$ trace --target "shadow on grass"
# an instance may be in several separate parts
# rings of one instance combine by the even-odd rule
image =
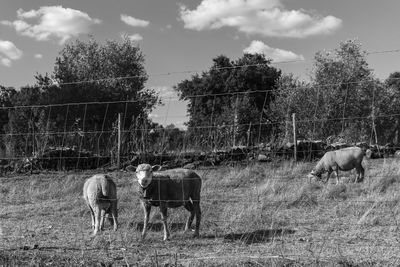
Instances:
[[[33,245],[35,246],[24,246],[13,248],[4,249],[3,251],[10,252],[15,251],[19,251],[23,250],[25,251],[32,250],[36,250],[40,251],[41,250],[45,251],[50,250],[54,250],[73,251],[92,250],[94,251],[99,249],[93,248],[89,248],[85,247],[84,249],[77,247],[73,247],[55,246],[45,246],[41,247],[37,245]]]
[[[149,222],[148,225],[148,230],[157,232],[159,231],[163,231],[163,226],[161,222],[157,222],[153,223]],[[185,223],[168,223],[168,227],[170,230],[171,231],[184,230],[185,226]],[[143,229],[143,222],[133,222],[128,225],[131,227],[137,228],[135,229],[138,231],[142,231]]]
[[[282,236],[295,233],[295,230],[289,229],[261,229],[263,230],[258,230],[250,232],[240,233],[231,233],[223,236],[224,240],[231,241],[240,241],[249,244],[257,243],[268,242],[272,241]]]

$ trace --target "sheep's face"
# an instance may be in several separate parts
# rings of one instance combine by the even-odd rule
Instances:
[[[136,177],[141,187],[144,188],[148,187],[152,180],[153,174],[152,167],[148,164],[141,164],[137,167],[136,172]]]
[[[158,165],[152,166],[148,164],[140,164],[136,169],[136,175],[138,182],[142,188],[147,188],[150,184],[152,180],[153,176],[153,171],[156,171],[160,169],[162,167]]]
[[[318,178],[319,179],[321,179],[322,175],[322,173],[321,172],[317,172],[317,171],[313,169],[310,173],[311,176],[314,176]]]

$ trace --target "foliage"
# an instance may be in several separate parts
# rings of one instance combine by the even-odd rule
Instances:
[[[51,136],[57,138],[60,146],[79,146],[80,149],[97,147],[97,152],[112,150],[112,145],[107,142],[111,134],[105,134],[103,130],[112,128],[117,119],[117,114],[121,112],[123,119],[122,124],[125,129],[129,129],[136,118],[141,117],[149,121],[148,116],[156,104],[160,103],[158,96],[153,89],[146,89],[144,85],[148,77],[144,68],[144,56],[141,51],[127,36],[120,42],[112,40],[101,44],[92,38],[85,42],[77,40],[64,46],[56,59],[54,70],[52,74],[36,74],[36,85],[22,88],[18,91],[13,99],[12,106],[19,106],[40,105],[41,107],[29,109],[19,109],[11,112],[7,131],[11,133],[24,133],[28,135],[14,136],[11,150],[21,155],[22,151],[29,154],[45,145],[50,136],[34,136],[34,132],[45,133],[52,132],[61,133]],[[131,101],[129,105],[125,101]],[[89,132],[88,136],[82,137]],[[52,104],[51,108],[46,106]]]
[[[381,142],[390,142],[396,144],[400,143],[400,119],[398,115],[400,114],[400,72],[392,72],[389,76],[379,88],[379,92],[383,92],[379,96],[380,103],[378,112],[377,116],[379,116],[377,119],[377,128],[378,136],[380,136]],[[389,117],[388,114],[393,114]]]
[[[211,149],[216,150],[238,145],[256,145],[264,142],[291,141],[292,132],[291,115],[296,114],[298,139],[340,140],[345,142],[390,143],[399,144],[400,137],[400,72],[393,72],[383,83],[375,78],[366,60],[367,54],[358,40],[347,40],[331,51],[320,51],[315,54],[313,69],[309,81],[304,81],[290,73],[282,74],[281,70],[271,66],[271,60],[260,54],[245,54],[234,61],[222,54],[213,59],[210,69],[178,83],[174,88],[178,92],[180,99],[188,102],[188,131],[183,131],[171,125],[165,127],[151,121],[148,115],[160,101],[154,90],[145,88],[148,77],[144,67],[144,56],[139,48],[126,37],[121,41],[108,41],[102,44],[91,38],[87,41],[78,40],[64,46],[55,61],[54,71],[50,74],[35,74],[36,84],[17,89],[0,86],[0,133],[4,142],[0,148],[9,157],[29,156],[35,153],[40,153],[51,144],[55,146],[78,146],[79,150],[88,149],[96,153],[116,155],[117,129],[117,114],[122,113],[122,153],[128,157],[131,151],[151,152],[190,149]]]
[[[5,135],[8,131],[9,115],[10,111],[9,108],[13,106],[13,99],[17,92],[14,88],[10,87],[8,87],[0,86],[0,134],[4,135],[0,138],[3,140],[0,147],[3,152],[4,150],[7,154],[7,151],[11,151],[13,150],[13,146],[11,142],[8,141],[11,139],[9,135]]]
[[[317,89],[309,84],[300,80],[292,74],[283,74],[278,81],[278,86],[279,90],[275,91],[275,101],[271,104],[271,108],[273,116],[273,122],[278,136],[282,141],[287,142],[292,139],[292,114],[295,113],[297,118],[302,121],[298,125],[299,138],[311,137],[312,140],[316,125],[315,119],[319,108],[317,104],[319,95]]]
[[[352,129],[352,132],[347,134],[347,141],[368,141],[366,140],[359,140],[369,137],[362,130],[367,128],[372,129],[372,121],[366,120],[367,117],[371,115],[375,102],[373,89],[376,85],[376,81],[372,78],[372,71],[369,67],[366,61],[366,52],[362,50],[361,45],[357,40],[349,40],[341,43],[333,52],[327,51],[316,52],[312,82],[314,87],[318,89],[319,94],[318,103],[318,111],[316,119],[320,120],[321,122],[317,136],[324,137],[343,134],[346,129]],[[350,120],[343,119],[349,117],[353,118]],[[354,138],[358,140],[351,140]]]
[[[126,118],[130,119],[134,116],[144,115],[149,113],[154,107],[158,99],[154,91],[145,89],[144,85],[148,77],[144,68],[144,57],[139,48],[126,37],[122,42],[112,41],[108,41],[103,45],[92,39],[87,42],[77,40],[75,43],[66,45],[61,51],[59,57],[57,57],[53,75],[55,80],[60,84],[60,89],[57,93],[58,97],[56,103],[108,102],[121,101],[121,100],[134,101],[136,105],[130,105],[127,111],[125,104],[109,104],[107,113],[110,114],[124,113]],[[105,111],[99,112],[98,106],[94,105],[86,105],[86,112],[89,125],[93,125],[95,129],[99,129],[103,123]],[[106,124],[111,123],[112,119],[107,117]],[[127,122],[124,126],[129,127],[130,122]],[[80,117],[73,114],[71,114],[73,118]],[[48,93],[51,94],[50,89],[58,90],[50,87]],[[118,77],[124,77],[122,80]],[[89,82],[95,80],[97,82]]]
[[[189,137],[198,145],[204,147],[204,145],[214,147],[229,146],[257,141],[258,135],[251,138],[246,132],[254,132],[259,129],[263,136],[271,131],[270,127],[261,127],[269,118],[269,105],[273,98],[277,80],[282,73],[270,65],[271,61],[260,54],[245,54],[234,62],[227,57],[222,55],[213,59],[213,64],[209,70],[202,73],[193,75],[190,80],[183,80],[173,88],[178,92],[180,99],[189,101],[188,107],[189,119],[188,125]]]

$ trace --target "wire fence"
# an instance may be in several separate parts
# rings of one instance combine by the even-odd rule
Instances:
[[[54,123],[52,112],[57,105],[51,105],[43,107],[32,106],[20,107],[27,114],[40,113],[46,115],[41,117],[24,119],[18,127],[20,130],[16,132],[0,132],[1,159],[15,159],[36,156],[52,150],[58,150],[58,156],[46,155],[46,157],[64,159],[70,159],[75,157],[88,158],[81,152],[91,152],[91,156],[111,160],[117,156],[117,136],[119,132],[122,136],[123,145],[121,156],[128,159],[132,151],[146,152],[150,151],[182,153],[193,150],[203,152],[209,151],[226,150],[236,145],[247,146],[258,146],[271,143],[271,133],[288,127],[289,121],[280,121],[236,122],[217,124],[211,116],[209,124],[199,125],[191,125],[189,131],[175,128],[167,128],[149,124],[145,118],[129,118],[123,113],[122,129],[117,127],[117,118],[119,113],[111,114],[107,112],[109,103],[96,103],[96,114],[104,114],[104,118],[98,118],[96,123],[91,118],[88,112],[79,117],[69,118],[65,116],[64,120],[58,122],[59,126],[49,126]],[[307,128],[310,124],[316,128],[331,123],[366,123],[368,129],[371,121],[371,115],[366,116],[346,116],[334,118],[324,118],[300,119],[296,121],[298,128]],[[386,114],[382,113],[373,117],[375,121],[382,119],[399,119],[400,113]],[[67,114],[72,106],[66,105],[56,113]],[[276,155],[287,153],[279,150],[280,146],[270,147]],[[129,101],[119,103],[128,109],[136,104]],[[308,152],[323,152],[323,148],[308,147]],[[90,104],[83,103],[72,105],[84,107]],[[72,149],[77,155],[67,155]],[[238,155],[237,151],[231,151],[232,156]],[[302,136],[306,139],[312,140],[312,136]],[[7,113],[13,112],[14,108],[8,108]],[[391,148],[398,149],[394,144]],[[110,119],[106,126],[105,122]]]
[[[310,180],[307,175],[324,152],[338,147],[316,145],[315,138],[317,130],[327,124],[338,124],[337,135],[357,124],[368,130],[364,135],[371,136],[380,120],[400,118],[400,113],[388,110],[375,113],[375,95],[380,89],[374,85],[364,116],[347,112],[348,104],[343,103],[336,117],[320,118],[318,112],[318,101],[310,114],[294,121],[302,132],[303,141],[296,144],[298,154],[311,161],[293,162],[294,146],[274,145],[276,131],[293,130],[289,120],[270,121],[264,113],[266,94],[283,90],[254,90],[185,96],[188,100],[196,102],[208,99],[211,112],[208,119],[198,124],[188,124],[187,130],[153,124],[146,116],[133,116],[136,106],[147,99],[119,101],[0,107],[0,111],[12,118],[15,131],[5,130],[0,131],[0,249],[11,261],[13,255],[22,259],[27,255],[26,264],[45,256],[42,260],[50,264],[56,260],[68,262],[73,265],[89,265],[95,261],[127,266],[199,266],[218,263],[228,265],[255,265],[289,264],[323,265],[331,263],[346,265],[398,265],[400,261],[399,207],[400,197],[397,191],[400,171],[395,153],[400,147],[396,144],[385,146],[366,144],[371,152],[385,159],[365,159],[366,179],[361,183],[353,183],[351,178],[355,173],[346,174],[337,185]],[[150,226],[150,236],[142,240],[143,217],[134,175],[123,171],[126,164],[153,163],[171,167],[191,166],[202,177],[203,183],[201,202],[202,211],[201,234],[199,239],[192,239],[183,231],[187,213],[184,209],[169,209],[168,224],[173,234],[169,242],[161,242],[162,225],[153,211]],[[89,212],[81,196],[84,179],[97,172],[110,172],[117,184],[118,194],[119,229],[114,233],[106,222],[106,230],[93,238]],[[237,104],[253,94],[265,102],[260,113],[250,122],[236,120],[234,115],[239,113],[240,105],[234,105],[231,110],[232,120],[220,123],[216,98],[227,97]],[[318,94],[320,89],[338,86],[368,86],[367,82],[332,83],[318,86],[302,86],[285,89],[310,90]],[[159,120],[171,119],[168,109],[174,108],[179,99],[167,96],[161,100],[168,105],[167,113]],[[104,79],[66,83],[57,85],[82,85],[104,81]],[[133,76],[110,78],[114,80],[137,79]],[[370,54],[392,53],[400,50],[368,52]],[[0,125],[7,125],[11,120],[0,117]],[[113,168],[119,160],[123,163],[121,168]],[[294,108],[288,105],[287,113]],[[248,65],[234,68],[255,67]]]
[[[393,191],[389,194],[382,194],[378,186],[380,182],[390,178],[396,185],[398,168],[395,159],[386,159],[387,163],[371,161],[365,182],[361,184],[343,183],[339,185],[309,182],[305,176],[308,167],[291,175],[286,174],[292,169],[269,165],[265,166],[229,167],[225,169],[198,170],[202,177],[203,183],[201,204],[202,212],[201,234],[199,239],[193,239],[183,231],[187,213],[184,209],[170,209],[168,222],[172,235],[170,242],[162,242],[162,225],[156,212],[152,213],[149,236],[142,241],[140,234],[143,227],[143,216],[140,206],[136,183],[132,174],[125,172],[112,174],[118,186],[119,228],[115,233],[106,221],[105,230],[93,238],[90,224],[90,215],[80,194],[84,180],[91,174],[70,174],[65,177],[54,172],[49,176],[27,176],[19,180],[12,177],[2,178],[1,217],[0,237],[2,252],[20,256],[25,254],[48,255],[61,251],[78,262],[89,264],[94,258],[103,263],[110,262],[116,265],[143,266],[150,265],[154,266],[169,264],[173,266],[212,264],[240,265],[252,259],[254,265],[278,263],[324,264],[341,262],[365,264],[389,265],[398,263],[400,248],[398,195]],[[13,183],[20,188],[12,192],[6,192]],[[381,167],[387,174],[378,172]],[[307,167],[313,164],[302,163]]]

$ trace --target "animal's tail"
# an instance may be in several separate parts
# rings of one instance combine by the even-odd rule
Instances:
[[[101,188],[103,196],[109,196],[110,192],[110,188],[108,187],[110,187],[109,182],[107,178],[108,177],[104,177],[104,179],[101,179]]]

